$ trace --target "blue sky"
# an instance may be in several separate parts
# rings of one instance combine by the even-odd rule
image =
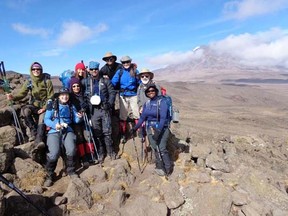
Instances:
[[[4,61],[7,70],[13,70],[19,72],[28,73],[30,65],[33,61],[38,61],[44,66],[44,71],[54,75],[58,75],[68,69],[74,70],[74,66],[82,59],[87,66],[89,61],[94,60],[100,62],[100,67],[104,65],[102,58],[106,52],[111,51],[120,58],[125,55],[129,55],[140,68],[146,67],[152,70],[172,64],[185,62],[193,57],[193,49],[200,45],[206,45],[217,51],[230,53],[255,64],[279,65],[288,67],[288,0],[176,0],[147,0],[143,1],[121,0],[99,1],[93,0],[0,0],[0,31],[1,35],[0,46],[0,60]]]

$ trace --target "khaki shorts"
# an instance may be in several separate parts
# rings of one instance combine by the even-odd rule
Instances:
[[[119,99],[120,105],[120,120],[126,121],[127,119],[127,117],[129,117],[133,119],[139,119],[139,110],[137,102],[137,95],[135,96],[120,96],[120,101]]]

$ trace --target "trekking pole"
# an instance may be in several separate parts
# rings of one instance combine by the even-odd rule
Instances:
[[[11,108],[14,122],[16,130],[17,136],[18,139],[20,144],[23,144],[24,142],[24,137],[21,127],[19,120],[17,116],[17,114],[12,104],[11,107]]]
[[[95,162],[96,160],[95,155],[94,155],[92,150],[91,152],[91,148],[90,144],[92,139],[91,138],[90,132],[88,127],[89,127],[88,123],[89,125],[87,114],[84,112],[84,120],[85,130],[89,133],[88,136],[88,140],[86,140],[90,143],[89,144],[88,146],[90,150],[90,154],[91,156],[93,161]],[[84,151],[86,155],[86,148],[84,145]],[[85,114],[86,116],[87,118],[85,118]],[[96,153],[96,150],[95,151]]]
[[[23,141],[24,143],[24,138],[20,123],[16,112],[11,101],[9,101],[9,104],[11,108],[13,117],[14,123],[16,129],[17,137],[19,141],[20,144],[24,144],[21,142]],[[11,88],[9,82],[6,77],[6,73],[3,60],[2,62],[1,60],[0,65],[0,70],[1,82],[0,82],[2,89],[3,87],[4,92],[9,93],[11,92]],[[20,136],[21,133],[21,138]],[[21,139],[22,137],[22,140]]]
[[[0,181],[1,181],[5,184],[10,188],[16,192],[29,203],[45,216],[49,216],[46,211],[45,211],[39,207],[34,204],[25,194],[12,183],[7,180],[1,173],[0,176]]]
[[[133,142],[136,155],[138,166],[140,173],[142,173],[140,164],[139,160],[138,153],[135,141],[135,138],[133,134],[132,136]]]
[[[99,158],[99,156],[97,148],[93,134],[91,127],[89,123],[89,121],[86,113],[84,113],[84,121],[86,121],[88,131],[89,131],[90,136],[89,136],[93,143],[95,149],[95,153],[96,153],[98,160]]]

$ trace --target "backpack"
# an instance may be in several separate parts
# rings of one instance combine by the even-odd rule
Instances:
[[[64,71],[60,74],[59,79],[62,83],[62,86],[68,88],[69,90],[70,86],[70,82],[71,78],[74,74],[74,71],[70,70],[66,70]]]
[[[158,112],[161,112],[160,108],[160,104],[162,100],[166,102],[168,109],[167,113],[166,122],[167,122],[169,127],[170,127],[171,122],[173,118],[173,109],[172,98],[170,96],[166,95],[163,95],[159,96],[159,98],[157,102]]]

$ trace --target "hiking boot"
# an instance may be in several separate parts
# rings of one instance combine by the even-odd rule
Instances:
[[[127,142],[126,136],[125,138],[125,135],[122,135],[120,141],[123,145],[124,144]]]
[[[110,153],[110,160],[112,161],[117,159],[117,157],[116,153],[112,153],[111,155]]]
[[[47,177],[43,185],[45,187],[49,187],[53,185],[53,182],[52,177]]]
[[[28,140],[30,142],[31,142],[35,140],[35,136],[30,136]]]
[[[160,176],[165,176],[165,172],[161,169],[156,168],[155,170],[156,171],[154,172]]]
[[[40,143],[34,143],[34,147],[35,146],[32,151],[32,153],[36,153],[45,148],[45,143],[42,141],[38,142]]]
[[[103,155],[99,155],[99,156],[98,160],[101,165],[104,161],[104,156]]]
[[[45,147],[45,143],[42,141],[38,143],[37,148],[40,149],[44,149]]]
[[[84,161],[82,165],[84,169],[86,169],[90,166],[89,162],[85,161],[85,163]]]

